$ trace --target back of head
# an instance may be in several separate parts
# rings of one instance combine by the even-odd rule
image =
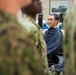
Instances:
[[[20,8],[24,7],[28,7],[31,3],[32,5],[33,0],[17,0],[21,2],[20,3],[22,7]]]
[[[0,10],[8,12],[15,16],[17,15],[18,10],[24,6],[25,6],[25,7],[30,5],[32,2],[32,0],[0,0]]]

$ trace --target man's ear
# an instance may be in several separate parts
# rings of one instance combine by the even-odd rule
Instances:
[[[59,21],[60,20],[56,20],[57,25]]]

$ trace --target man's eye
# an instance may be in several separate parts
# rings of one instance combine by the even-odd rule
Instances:
[[[53,20],[51,18],[47,20]]]

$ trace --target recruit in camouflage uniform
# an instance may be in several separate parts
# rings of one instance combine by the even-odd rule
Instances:
[[[40,58],[42,61],[44,68],[45,72],[47,72],[48,68],[47,58],[46,55],[47,55],[46,52],[46,46],[43,35],[42,31],[39,25],[30,17],[25,14],[22,14],[22,17],[20,17],[19,21],[24,27],[25,28],[29,31],[29,33],[33,35],[32,38],[39,52],[41,58]]]
[[[0,11],[0,75],[45,75],[44,70],[42,64],[40,60],[40,57],[38,56],[37,49],[35,48],[33,43],[31,39],[30,40],[31,36],[28,34],[27,30],[22,27],[23,26],[18,24],[20,23],[17,23],[15,18],[11,15],[2,11]]]
[[[71,5],[73,6],[70,6],[66,13],[64,24],[65,30],[65,42],[64,47],[65,61],[65,75],[76,75],[76,65],[75,67],[76,63],[76,1]]]

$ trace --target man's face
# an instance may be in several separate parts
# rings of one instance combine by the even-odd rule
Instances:
[[[42,11],[42,4],[41,0],[34,0],[36,1],[32,4],[32,8],[30,9],[35,9],[33,10],[37,13],[41,13]]]
[[[48,25],[51,27],[57,26],[58,20],[55,20],[54,16],[52,15],[48,17]]]
[[[30,6],[22,8],[24,9],[22,10],[24,10],[33,14],[37,14],[42,12],[42,4],[41,0],[33,0],[33,2]]]

